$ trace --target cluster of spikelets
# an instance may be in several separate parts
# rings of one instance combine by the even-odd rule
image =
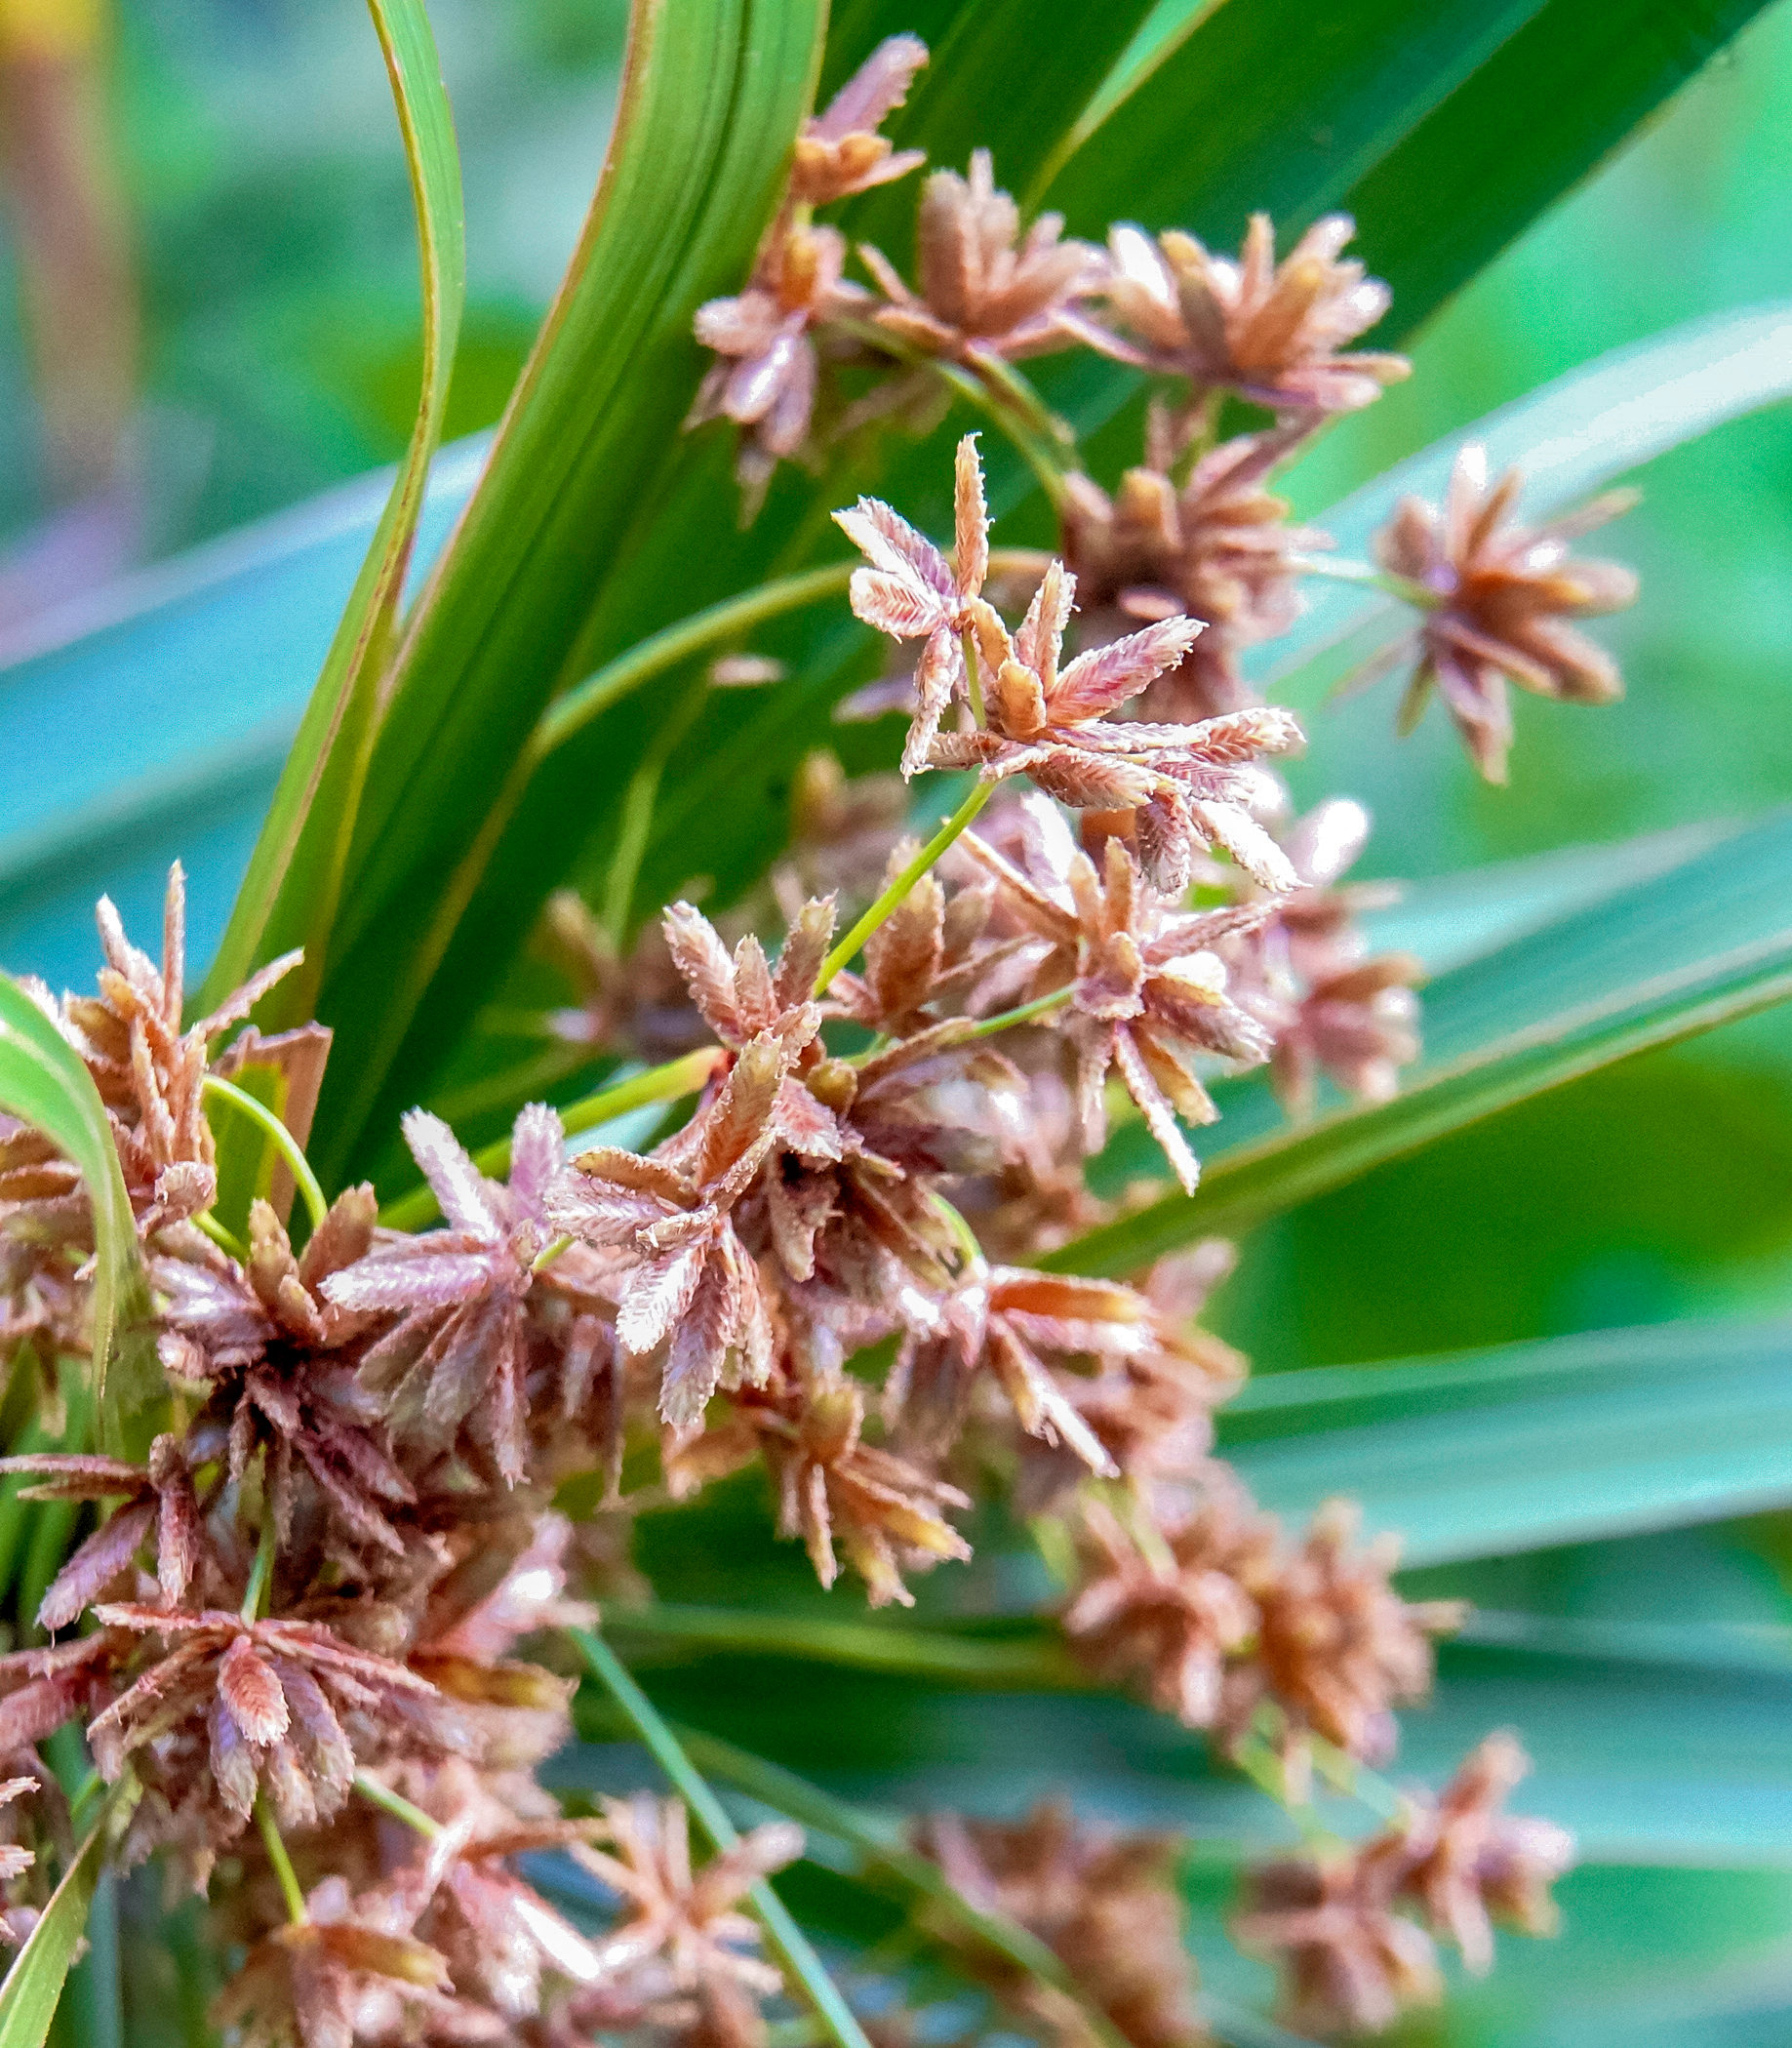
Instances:
[[[400,1230],[355,1186],[289,1236],[295,1178],[283,1167],[238,1238],[222,1224],[207,1093],[251,1068],[276,1075],[293,1139],[306,1138],[330,1034],[239,1029],[289,959],[184,1029],[183,888],[176,870],[159,966],[101,904],[99,993],[35,999],[85,1063],[105,1104],[153,1287],[167,1423],[141,1464],[66,1452],[7,1460],[46,1497],[109,1506],[44,1595],[46,1646],[0,1659],[9,1932],[21,1939],[45,1897],[34,1846],[67,1835],[69,1816],[36,1747],[73,1718],[108,1787],[125,1865],[154,1856],[212,1899],[220,1935],[245,1955],[218,2016],[244,2042],[499,2042],[557,2048],[617,2032],[752,2048],[784,1983],[741,1905],[802,1843],[780,1823],[694,1867],[682,1805],[640,1798],[569,1819],[535,1773],[572,1732],[565,1636],[627,1586],[627,1518],[754,1464],[825,1586],[850,1567],[875,1604],[909,1602],[908,1576],[970,1555],[963,1516],[990,1499],[1029,1518],[1062,1574],[1062,1640],[1096,1679],[1133,1688],[1304,1807],[1314,1761],[1334,1775],[1385,1763],[1455,1609],[1402,1598],[1390,1539],[1361,1545],[1344,1503],[1285,1534],[1212,1451],[1214,1411],[1242,1384],[1245,1362],[1193,1321],[1230,1251],[1210,1243],[1123,1282],[1041,1270],[1043,1257],[1122,1207],[1091,1192],[1084,1165],[1129,1101],[1190,1190],[1213,1078],[1264,1064],[1294,1114],[1330,1084],[1383,1099],[1418,1051],[1415,961],[1372,952],[1355,920],[1376,893],[1345,882],[1370,822],[1344,798],[1296,818],[1271,763],[1302,743],[1295,720],[1253,696],[1240,656],[1292,622],[1314,534],[1292,528],[1266,482],[1329,415],[1370,402],[1405,364],[1346,349],[1385,309],[1385,290],[1341,257],[1350,223],[1321,221],[1279,265],[1261,219],[1233,263],[1185,235],[1118,227],[1103,252],[1020,219],[982,156],[924,187],[916,286],[865,249],[872,289],[845,282],[846,244],[813,211],[917,167],[877,134],[927,53],[897,37],[809,126],[748,288],[697,318],[716,359],[697,411],[739,422],[748,483],[874,417],[912,416],[940,364],[979,383],[998,422],[1027,405],[1014,360],[1067,345],[1092,346],[1159,378],[1146,457],[1111,496],[1068,468],[1057,496],[1063,542],[1023,607],[995,585],[976,443],[959,444],[950,554],[875,499],[835,515],[860,553],[853,609],[916,660],[876,701],[909,712],[902,771],[968,770],[969,795],[924,848],[896,777],[849,783],[823,751],[805,766],[791,849],[729,936],[682,901],[624,957],[576,899],[556,899],[543,933],[577,996],[552,1027],[578,1048],[654,1062],[696,1052],[707,1077],[689,1120],[645,1153],[602,1143],[572,1157],[556,1111],[533,1104],[483,1167],[425,1110],[403,1127],[443,1226]],[[1525,1760],[1495,1736],[1440,1797],[1410,1796],[1384,1833],[1254,1872],[1237,1935],[1283,1964],[1290,2016],[1315,2032],[1380,2027],[1437,1990],[1436,1937],[1486,1968],[1493,1917],[1541,1933],[1567,1838],[1499,1810]],[[1092,2013],[1136,2048],[1177,2048],[1202,2038],[1166,1841],[1094,1833],[1050,1809],[1013,1827],[936,1816],[915,1843],[973,1910],[1002,1914],[1055,1958],[1055,1979],[965,1948],[1011,2028],[1080,2045]],[[1437,687],[1486,773],[1504,772],[1507,677],[1556,697],[1611,698],[1616,674],[1563,620],[1626,600],[1623,571],[1566,558],[1573,525],[1524,530],[1465,458],[1441,515],[1409,502],[1381,541],[1383,570],[1418,606],[1410,709]],[[46,1369],[90,1347],[95,1222],[77,1172],[31,1129],[0,1131],[0,1261],[8,1340]],[[518,1857],[569,1857],[616,1905],[595,1935],[534,1886]],[[598,1475],[602,1512],[577,1528],[550,1506],[566,1482]],[[1267,412],[1269,424],[1219,439],[1226,396]]]
[[[995,422],[1043,445],[1067,567],[1081,585],[1085,649],[1137,626],[1164,626],[1141,707],[1149,719],[1197,721],[1254,703],[1238,658],[1293,622],[1302,561],[1326,537],[1292,526],[1267,481],[1335,416],[1367,406],[1411,369],[1403,357],[1349,347],[1388,310],[1389,290],[1343,254],[1355,230],[1347,216],[1322,218],[1279,262],[1269,218],[1254,215],[1237,259],[1216,256],[1187,232],[1115,225],[1104,248],[1063,237],[1060,218],[1043,214],[1026,225],[984,150],[974,153],[966,177],[941,169],[921,189],[912,287],[874,246],[856,250],[870,285],[847,280],[848,240],[814,212],[920,168],[921,151],[895,151],[876,129],[899,105],[929,54],[914,36],[885,42],[804,133],[786,201],[766,234],[747,289],[698,310],[697,336],[715,354],[691,422],[726,417],[741,426],[739,471],[752,507],[780,459],[810,462],[867,423],[896,416],[923,428],[968,389]],[[1506,682],[1563,701],[1608,703],[1622,690],[1611,658],[1567,621],[1622,608],[1635,596],[1635,578],[1618,564],[1570,560],[1569,542],[1629,502],[1614,494],[1567,518],[1530,529],[1513,522],[1516,474],[1489,489],[1478,450],[1464,451],[1442,513],[1408,500],[1377,543],[1377,555],[1422,622],[1385,665],[1414,661],[1402,729],[1416,720],[1435,687],[1484,776],[1502,782],[1512,733]],[[1068,437],[1013,365],[1079,346],[1145,371],[1153,381],[1144,461],[1111,494],[1055,457]],[[930,720],[951,682],[936,628],[967,629],[985,566],[962,548],[955,581],[939,583],[915,692]],[[1268,417],[1260,427],[1218,437],[1227,399]],[[1043,631],[1061,626],[1069,578],[1044,599]],[[886,607],[878,624],[905,616],[919,638],[924,614]],[[912,771],[928,743],[918,725],[907,764]]]

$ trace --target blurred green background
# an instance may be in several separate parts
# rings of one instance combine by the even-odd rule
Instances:
[[[394,459],[410,426],[417,363],[414,228],[384,81],[359,0],[133,0],[112,24],[107,61],[112,134],[142,306],[141,405],[131,437],[139,497],[139,558],[163,557]],[[1771,1015],[1512,1111],[1256,1233],[1215,1317],[1263,1370],[1424,1353],[1599,1327],[1792,1309],[1792,1018]],[[1644,504],[1595,543],[1641,568],[1645,594],[1635,611],[1596,628],[1621,656],[1631,694],[1615,710],[1520,703],[1510,789],[1479,784],[1439,713],[1396,746],[1387,689],[1314,721],[1310,755],[1294,772],[1301,802],[1343,790],[1372,804],[1378,829],[1365,872],[1417,879],[1792,801],[1792,414],[1782,408],[1725,427],[1640,472]],[[1792,0],[1779,0],[1637,140],[1439,315],[1416,344],[1413,381],[1335,431],[1291,480],[1304,517],[1392,462],[1580,362],[1692,316],[1792,293]],[[622,32],[622,0],[432,0],[464,151],[471,286],[448,432],[464,434],[494,422],[576,234],[602,153]],[[1573,1948],[1503,1945],[1500,1974],[1451,2022],[1453,2040],[1751,2044],[1792,2039],[1792,1875],[1605,1868],[1566,1886]],[[1622,1618],[1792,1622],[1783,1587],[1792,1536],[1777,1519],[1532,1556],[1477,1583],[1513,1608]],[[0,301],[0,554],[43,546],[60,515],[39,456],[16,241],[6,243]],[[1598,1744],[1598,1702],[1557,1702],[1552,1711]],[[1537,2033],[1517,2023],[1545,1982],[1557,2015]],[[1473,1690],[1473,1657],[1462,1654],[1453,1676]]]

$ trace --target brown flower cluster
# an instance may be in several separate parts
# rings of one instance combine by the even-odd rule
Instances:
[[[1353,1545],[1357,1515],[1349,1502],[1323,1506],[1301,1543],[1290,1546],[1225,1466],[1214,1466],[1186,1500],[1165,1497],[1135,1508],[1130,1524],[1099,1500],[1086,1503],[1080,1516],[1081,1576],[1061,1618],[1067,1640],[1092,1670],[1107,1680],[1138,1686],[1155,1706],[1192,1727],[1215,1730],[1229,1748],[1267,1732],[1281,1757],[1292,1799],[1304,1800],[1314,1738],[1366,1764],[1385,1763],[1396,1747],[1395,1706],[1422,1700],[1432,1681],[1431,1636],[1459,1625],[1459,1602],[1408,1603],[1390,1584],[1399,1544],[1383,1536],[1360,1550]]]
[[[1261,216],[1233,262],[1183,234],[1116,227],[1103,251],[1022,215],[983,150],[922,185],[914,283],[871,248],[854,284],[845,231],[814,215],[920,168],[881,133],[928,56],[901,35],[887,40],[797,139],[788,189],[743,289],[696,315],[711,362],[691,418],[734,421],[747,494],[922,386],[973,397],[1044,472],[1062,532],[1028,591],[996,560],[976,436],[957,444],[950,552],[876,497],[833,515],[856,549],[852,611],[914,657],[900,772],[856,781],[817,747],[797,779],[785,856],[718,924],[683,900],[632,942],[562,892],[539,935],[574,1000],[538,1018],[562,1077],[586,1061],[671,1061],[707,1075],[694,1107],[631,1148],[603,1130],[574,1158],[554,1108],[524,1106],[492,1172],[428,1109],[401,1124],[439,1227],[397,1229],[365,1185],[323,1198],[300,1169],[330,1038],[318,1025],[263,1040],[248,1018],[294,958],[273,962],[204,1019],[186,1022],[183,881],[173,873],[158,966],[101,902],[99,993],[34,997],[91,1074],[111,1128],[149,1280],[163,1389],[136,1456],[25,1451],[0,1466],[86,1518],[37,1610],[47,1642],[0,1658],[0,1789],[2,1925],[17,1940],[47,1894],[35,1844],[70,1830],[35,1746],[80,1720],[127,1866],[151,1856],[211,1898],[219,1948],[245,1956],[216,2014],[242,2048],[472,2043],[569,2048],[622,2032],[691,2048],[759,2048],[783,1982],[743,1907],[802,1838],[774,1823],[698,1866],[681,1803],[637,1795],[569,1818],[535,1772],[572,1735],[572,1692],[551,1635],[594,1620],[586,1594],[640,1596],[627,1523],[750,1466],[824,1588],[855,1573],[872,1606],[912,1603],[911,1577],[971,1555],[968,1521],[996,1489],[1072,1575],[1059,1620],[1070,1649],[1098,1680],[1136,1690],[1301,1804],[1310,1771],[1384,1761],[1456,1610],[1401,1596],[1391,1539],[1361,1545],[1345,1503],[1286,1537],[1214,1453],[1213,1419],[1246,1363],[1195,1320],[1231,1249],[1211,1243],[1123,1279],[1046,1270],[1049,1255],[1138,1195],[1086,1175],[1115,1116],[1138,1116],[1186,1191],[1232,1075],[1261,1066],[1294,1113],[1313,1108],[1321,1082],[1379,1101],[1417,1055],[1415,960],[1372,953],[1356,918],[1381,897],[1344,879],[1368,838],[1367,813],[1335,797],[1297,818],[1273,763],[1304,743],[1298,723],[1252,690],[1248,651],[1289,628],[1324,535],[1294,527],[1271,481],[1329,416],[1368,404],[1406,365],[1352,348],[1388,302],[1329,218],[1280,261]],[[1493,1737],[1436,1800],[1414,1796],[1374,1842],[1258,1873],[1240,1938],[1284,1961],[1295,2025],[1375,2028],[1431,1988],[1437,1935],[1485,1968],[1495,1918],[1544,1932],[1566,1839],[1499,1811],[1524,1758]],[[964,1902],[1015,1923],[1054,1959],[1041,1975],[959,1943],[1010,2024],[1057,2047],[1190,2048],[1202,2039],[1167,1841],[1092,1832],[1049,1807],[1014,1827],[936,1816],[919,1839]],[[1465,458],[1441,516],[1409,502],[1380,543],[1385,577],[1421,604],[1411,712],[1435,683],[1490,776],[1504,769],[1505,679],[1584,702],[1616,694],[1612,664],[1562,622],[1627,601],[1625,572],[1568,559],[1568,541],[1609,508],[1528,531]],[[35,1359],[41,1406],[92,1347],[96,1220],[77,1172],[37,1131],[0,1124],[0,1333]],[[1144,455],[1111,492],[1081,472],[1016,363],[1081,344],[1157,377]],[[257,1197],[223,1186],[211,1114],[249,1069],[278,1079],[283,1158]],[[910,815],[908,781],[930,769],[961,773],[959,807],[937,832]],[[541,1874],[556,1857],[614,1904],[597,1932]],[[778,665],[747,654],[717,663],[716,682],[774,679]],[[1221,440],[1224,393],[1274,417]]]
[[[1559,702],[1610,703],[1622,696],[1622,680],[1610,655],[1567,621],[1611,613],[1633,603],[1638,587],[1634,572],[1613,561],[1575,559],[1569,551],[1573,541],[1629,508],[1630,493],[1609,493],[1577,512],[1529,528],[1510,517],[1524,480],[1515,468],[1489,487],[1484,450],[1471,446],[1459,452],[1442,510],[1408,497],[1375,541],[1381,565],[1417,587],[1429,600],[1416,630],[1366,677],[1416,658],[1398,717],[1403,733],[1417,723],[1435,687],[1478,769],[1489,783],[1504,783],[1512,730],[1507,682]]]
[[[1433,1937],[1453,1942],[1470,1971],[1483,1975],[1493,1964],[1495,1921],[1535,1936],[1554,1932],[1557,1917],[1549,1887],[1573,1862],[1573,1838],[1551,1822],[1503,1814],[1504,1799],[1531,1768],[1523,1750],[1510,1734],[1496,1733],[1478,1746],[1441,1795],[1412,1794],[1388,1830],[1351,1849],[1277,1862],[1252,1871],[1235,1932],[1241,1943],[1279,1963],[1283,1976],[1285,2017],[1300,2032],[1324,2035],[1381,2031],[1409,2007],[1434,2002],[1443,1994]]]
[[[1090,2024],[1091,2008],[1132,2048],[1191,2048],[1210,2039],[1196,2005],[1194,1965],[1182,1942],[1182,1911],[1175,1885],[1177,1843],[1165,1834],[1112,1832],[1085,1827],[1062,1806],[1045,1803],[1020,1822],[1006,1824],[942,1813],[930,1815],[917,1829],[918,1844],[970,1906],[1015,1922],[1050,1949],[1067,1973],[1077,1995],[1010,1965],[1004,1969],[987,1951],[972,1951],[973,1967],[1015,2020],[1058,2048],[1091,2048],[1099,2037]]]

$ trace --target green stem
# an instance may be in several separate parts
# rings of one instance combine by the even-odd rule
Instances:
[[[1440,609],[1447,602],[1441,594],[1422,583],[1395,573],[1353,560],[1293,554],[1288,559],[1288,567],[1296,573],[1376,589],[1419,610],[1432,611]]]
[[[970,1023],[963,1034],[964,1041],[994,1035],[1005,1029],[1030,1022],[1058,1008],[1069,1001],[1074,992],[1074,984],[1067,984],[1009,1011]]]
[[[552,1240],[532,1262],[531,1272],[538,1273],[547,1270],[575,1242],[571,1233],[562,1233]]]
[[[604,1685],[716,1851],[727,1851],[740,1839],[723,1808],[671,1731],[604,1640],[588,1630],[569,1629],[567,1633],[594,1678]],[[809,1943],[768,1882],[761,1878],[750,1889],[746,1896],[773,1948],[786,1965],[838,2048],[870,2048],[862,2028]]]
[[[786,1770],[710,1735],[680,1729],[679,1738],[689,1755],[712,1776],[730,1784],[749,1797],[814,1830],[830,1835],[857,1853],[867,1873],[886,1874],[913,1896],[939,1909],[976,1942],[1078,2002],[1102,2048],[1123,2048],[1122,2038],[1106,2017],[1088,2006],[1076,1982],[1057,1956],[1028,1930],[1003,1914],[978,1908],[958,1892],[934,1862],[906,1845],[897,1827],[874,1820]]]
[[[943,1631],[890,1627],[873,1622],[851,1622],[673,1604],[611,1611],[608,1625],[613,1634],[700,1646],[717,1651],[791,1658],[971,1685],[1046,1690],[1088,1690],[1090,1682],[1056,1638],[994,1640]]]
[[[304,1925],[308,1918],[303,1894],[285,1844],[280,1834],[265,1793],[258,1791],[255,1807],[255,1819],[281,1889],[290,1919],[296,1925]]]
[[[202,1080],[202,1093],[226,1102],[259,1125],[280,1152],[304,1198],[314,1228],[322,1224],[329,1207],[316,1177],[300,1145],[286,1125],[267,1105],[222,1077],[207,1071]]]
[[[856,922],[824,961],[816,984],[816,996],[823,995],[836,975],[851,961],[865,942],[899,905],[919,879],[932,868],[948,848],[976,819],[995,791],[996,783],[978,782],[954,813]]]
[[[649,680],[712,646],[767,621],[844,593],[855,564],[831,563],[776,581],[713,606],[654,634],[570,689],[545,713],[530,744],[537,759],[554,750],[605,710]]]
[[[560,1110],[563,1127],[569,1135],[598,1126],[631,1109],[651,1104],[674,1101],[700,1090],[726,1056],[720,1047],[706,1047],[614,1084]],[[393,1229],[412,1230],[428,1224],[439,1213],[435,1194],[425,1185],[393,1201],[382,1213],[381,1222]],[[492,1179],[507,1175],[510,1162],[510,1139],[502,1139],[475,1153],[474,1162],[481,1173]]]
[[[240,1611],[243,1622],[253,1624],[260,1618],[271,1577],[276,1546],[276,1520],[271,1500],[266,1498],[264,1486],[263,1517],[259,1536],[257,1550]]]
[[[550,707],[534,733],[528,750],[532,765],[557,748],[609,707],[650,680],[709,648],[768,621],[845,593],[856,563],[834,562],[787,576],[708,608],[649,637],[574,686]],[[1037,549],[996,550],[991,557],[991,573],[1024,572],[1043,563]],[[878,332],[880,346],[889,341]],[[1061,474],[1054,487],[1061,492]]]
[[[433,1839],[442,1832],[441,1826],[429,1815],[374,1778],[367,1771],[357,1771],[354,1780],[354,1788],[358,1794],[424,1837]]]
[[[250,1254],[247,1246],[215,1217],[209,1209],[197,1213],[190,1219],[207,1236],[240,1264],[247,1264]]]
[[[983,1258],[981,1246],[966,1218],[944,1195],[935,1189],[929,1191],[933,1204],[951,1229],[964,1264],[960,1272],[972,1272],[981,1265]]]

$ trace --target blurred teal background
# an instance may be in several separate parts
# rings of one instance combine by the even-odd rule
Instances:
[[[393,460],[409,428],[418,356],[411,208],[383,77],[359,0],[133,0],[117,19],[111,63],[115,131],[144,304],[143,403],[135,437],[146,553],[163,557]],[[1607,1326],[1792,1309],[1792,1019],[1771,1016],[1520,1108],[1258,1232],[1215,1309],[1218,1325],[1267,1369],[1430,1352]],[[1413,742],[1394,743],[1390,688],[1314,721],[1311,753],[1294,776],[1302,802],[1342,790],[1371,803],[1378,825],[1366,872],[1418,878],[1792,802],[1792,414],[1783,408],[1728,426],[1642,471],[1643,504],[1594,544],[1640,567],[1645,591],[1636,611],[1595,628],[1624,662],[1629,700],[1604,711],[1520,702],[1511,788],[1482,786],[1436,710]],[[1780,0],[1629,146],[1446,309],[1416,344],[1414,379],[1334,434],[1291,481],[1298,513],[1311,517],[1367,475],[1574,365],[1686,318],[1792,293],[1792,0]],[[620,0],[432,0],[464,151],[472,277],[450,437],[494,422],[582,218],[610,116],[623,14]],[[1767,2044],[1792,2035],[1792,1879],[1783,1870],[1600,1869],[1564,1888],[1573,1942],[1556,1949],[1507,1942],[1494,1984],[1462,2007],[1447,2037],[1479,2042]],[[1792,1621],[1782,1577],[1792,1541],[1779,1517],[1531,1557],[1480,1580],[1484,1599],[1543,1612],[1670,1620]],[[0,550],[25,546],[54,515],[33,456],[32,404],[10,253],[0,295]],[[1487,1718],[1559,1717],[1554,1760],[1601,1738],[1599,1702],[1538,1703],[1490,1690]],[[225,900],[248,841],[187,822],[213,901]],[[1551,1999],[1555,2016],[1531,2031],[1532,1994]],[[1473,1657],[1455,1663],[1452,1682],[1473,1690]],[[1421,1715],[1409,1749],[1429,1769]],[[1663,1755],[1692,1732],[1664,1729]],[[59,952],[58,979],[86,968]],[[1405,2039],[1445,2038],[1420,2021]]]

